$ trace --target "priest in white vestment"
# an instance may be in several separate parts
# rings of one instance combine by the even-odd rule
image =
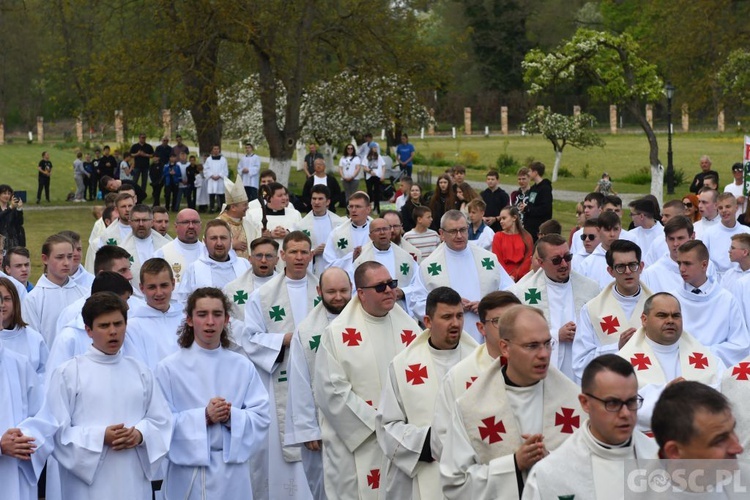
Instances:
[[[299,230],[311,237],[314,257],[313,264],[313,273],[318,277],[325,268],[323,255],[328,237],[333,230],[346,220],[339,216],[334,212],[329,209],[331,196],[330,191],[326,185],[314,185],[311,190],[311,211],[294,226],[294,230]]]
[[[707,347],[723,361],[726,366],[730,366],[745,358],[750,348],[750,339],[741,306],[731,294],[720,286],[716,280],[707,276],[709,257],[706,247],[700,240],[692,240],[678,248],[678,261],[681,275],[684,281],[681,286],[670,292],[680,301],[685,330],[689,332],[703,345]]]
[[[190,294],[198,288],[205,287],[211,287],[222,288],[245,273],[251,266],[247,259],[238,258],[236,254],[231,248],[231,231],[227,223],[219,219],[213,219],[207,223],[204,235],[204,242],[206,246],[206,254],[190,264],[181,283],[176,292],[178,302],[184,302]]]
[[[416,318],[422,318],[425,313],[425,303],[428,292],[440,286],[449,286],[458,292],[462,297],[466,314],[465,329],[479,344],[485,340],[476,328],[478,303],[483,296],[493,291],[506,289],[513,285],[513,281],[502,267],[493,253],[468,243],[468,221],[465,214],[457,210],[450,210],[442,216],[440,234],[442,242],[429,256],[422,261],[412,283],[405,291],[408,310]]]
[[[126,328],[127,306],[119,297],[109,292],[101,292],[91,296],[83,307],[83,319],[93,344],[86,353],[61,365],[50,378],[47,393],[47,406],[61,427],[56,432],[54,455],[59,463],[63,499],[90,500],[98,499],[147,500],[151,498],[151,482],[168,450],[172,428],[172,416],[150,370],[137,360],[123,355],[121,350]]]
[[[378,498],[381,486],[385,488],[385,471],[381,471],[385,457],[376,440],[377,414],[383,386],[388,382],[388,366],[393,358],[411,343],[420,329],[416,322],[400,308],[395,306],[394,282],[386,269],[379,263],[370,261],[363,264],[355,271],[356,295],[324,332],[316,358],[313,382],[315,398],[320,410],[320,425],[322,434],[325,490],[328,498],[353,500]]]
[[[315,361],[323,333],[333,319],[338,316],[351,299],[352,285],[348,274],[340,268],[332,267],[325,270],[320,276],[320,281],[317,290],[321,300],[298,326],[291,340],[288,370],[289,385],[284,440],[284,445],[301,445],[301,456],[309,486],[314,498],[325,499],[321,450],[322,440],[318,417],[318,409],[312,390],[312,383],[315,367]]]
[[[239,500],[253,497],[249,460],[263,446],[269,426],[269,412],[268,395],[253,364],[243,355],[228,350],[229,301],[218,288],[201,288],[192,294],[188,301],[186,322],[179,332],[179,350],[159,363],[156,373],[156,377],[174,416],[174,426],[168,457],[169,461],[162,489],[167,500],[200,499]]]
[[[269,402],[271,409],[271,420],[268,437],[261,451],[254,456],[251,462],[253,473],[253,495],[258,498],[265,498],[277,492],[298,488],[297,498],[312,498],[307,482],[299,448],[295,446],[284,446],[285,425],[288,393],[289,348],[294,331],[318,302],[317,279],[307,271],[312,255],[310,237],[299,231],[294,231],[285,236],[280,257],[285,265],[284,273],[278,274],[251,294],[245,309],[245,329],[233,340],[241,346],[258,369],[269,395]]]
[[[23,500],[37,500],[37,482],[54,445],[54,434],[57,429],[57,423],[48,412],[40,411],[44,401],[43,384],[26,357],[10,349],[0,340],[0,420],[0,485],[2,485],[3,498]]]
[[[137,295],[142,296],[140,286],[140,268],[146,261],[154,256],[155,251],[166,245],[169,241],[152,228],[153,224],[153,213],[150,207],[146,205],[136,205],[131,212],[130,219],[130,223],[132,230],[131,234],[123,241],[117,244],[127,251],[131,256],[131,270],[133,274],[133,278],[132,283]]]
[[[360,190],[349,196],[348,205],[349,219],[343,221],[331,231],[327,238],[322,256],[323,268],[334,266],[347,269],[349,264],[359,256],[362,246],[369,242],[369,216],[371,209],[369,196]]]
[[[750,234],[750,227],[739,223],[735,217],[737,203],[735,197],[730,193],[723,193],[718,196],[717,206],[720,220],[719,223],[706,230],[702,235],[701,239],[708,249],[711,261],[716,265],[717,272],[722,275],[728,271],[732,265],[729,254],[732,238],[734,235],[743,234]]]
[[[638,466],[645,467],[646,462],[635,462],[658,459],[658,445],[650,438],[636,430],[636,415],[643,401],[638,394],[638,383],[632,366],[626,361],[614,354],[606,354],[593,359],[582,374],[582,392],[579,396],[580,405],[589,418],[569,439],[532,469],[525,485],[522,499],[527,500],[570,498],[601,500],[620,500],[625,498],[626,488],[626,471]]]
[[[232,247],[240,258],[248,258],[249,254],[249,246],[252,241],[261,236],[260,220],[256,220],[246,217],[248,206],[248,198],[245,190],[243,186],[240,182],[235,183],[225,177],[224,181],[226,194],[226,205],[222,207],[222,210],[218,218],[225,221],[230,227],[232,235]]]
[[[98,240],[94,245],[94,251],[105,245],[120,245],[132,232],[132,228],[130,224],[130,214],[135,204],[135,197],[129,195],[129,193],[121,193],[117,195],[115,205],[118,215],[118,219],[110,224],[102,233]],[[93,268],[88,271],[94,272]]]
[[[731,402],[736,419],[736,434],[745,451],[750,451],[750,355],[744,359],[726,370],[721,381],[720,391]],[[747,453],[744,453],[743,458],[747,458]]]
[[[381,217],[390,223],[391,231],[391,241],[411,255],[417,264],[421,263],[421,251],[408,241],[402,237],[404,233],[401,215],[398,211],[390,210],[381,211]]]
[[[648,433],[651,429],[650,424],[654,406],[664,388],[675,381],[694,380],[718,388],[725,366],[721,359],[683,329],[683,310],[675,297],[667,293],[658,293],[647,299],[641,317],[642,325],[618,353],[622,357],[632,364],[638,379],[639,393],[644,399],[643,407],[638,415],[638,429]]]
[[[584,370],[591,360],[603,354],[613,354],[620,350],[641,324],[640,317],[646,300],[652,293],[638,281],[643,269],[641,248],[636,244],[626,240],[616,240],[610,247],[607,270],[615,280],[600,293],[581,308],[580,319],[572,347],[574,372],[576,376],[576,381],[580,381]]]
[[[225,192],[224,181],[228,176],[228,164],[226,158],[221,155],[220,145],[213,145],[211,155],[204,160],[203,169],[203,175],[205,179],[205,183],[204,188],[207,192],[209,196],[209,209],[212,213],[218,211],[224,202],[224,194]]]
[[[194,262],[206,254],[205,244],[199,240],[202,222],[199,213],[192,209],[187,208],[178,212],[175,223],[176,238],[154,252],[154,257],[165,258],[172,268],[176,284],[180,284],[190,264]]]
[[[251,293],[270,280],[275,274],[278,258],[279,245],[273,238],[261,237],[250,242],[248,259],[252,267],[237,278],[226,285],[222,290],[233,303],[229,315],[234,319],[244,321],[245,308]]]
[[[500,359],[495,360],[487,371],[481,374],[457,401],[441,458],[440,469],[443,494],[447,499],[519,499],[524,480],[531,467],[559,446],[581,426],[583,417],[577,396],[580,390],[572,381],[550,365],[550,354],[555,341],[541,312],[533,307],[518,305],[510,308],[503,315],[499,330],[501,354],[507,359],[507,365],[503,366]]]
[[[525,278],[508,290],[513,293],[525,304],[538,308],[542,311],[550,327],[550,333],[556,341],[556,345],[551,354],[551,364],[574,381],[572,345],[580,322],[580,310],[585,304],[601,292],[597,283],[571,270],[572,255],[568,252],[568,243],[559,235],[549,234],[539,239],[537,243],[539,270],[532,274],[527,274]]]
[[[478,307],[479,321],[476,327],[485,338],[485,342],[477,347],[471,355],[462,360],[449,370],[441,382],[435,402],[434,413],[431,426],[430,443],[432,454],[436,461],[440,461],[446,436],[451,423],[451,419],[456,402],[481,374],[488,369],[494,360],[500,357],[500,350],[499,323],[503,312],[512,306],[521,304],[520,300],[514,295],[508,291],[496,291],[488,294],[481,299]]]
[[[456,291],[448,287],[439,287],[428,293],[424,323],[427,328],[403,351],[394,358],[388,368],[388,381],[384,386],[377,412],[378,426],[376,430],[379,444],[384,454],[382,472],[385,487],[381,489],[381,498],[398,498],[429,499],[440,498],[439,465],[435,460],[431,448],[431,425],[436,398],[443,378],[449,370],[462,360],[471,356],[478,345],[463,329],[464,315],[461,297]]]

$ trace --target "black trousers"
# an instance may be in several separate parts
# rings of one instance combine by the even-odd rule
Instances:
[[[38,176],[38,187],[36,199],[38,204],[41,199],[42,191],[44,190],[46,202],[50,201],[49,193],[50,181],[50,177],[46,176]]]

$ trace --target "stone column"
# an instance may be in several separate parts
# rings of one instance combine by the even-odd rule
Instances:
[[[39,143],[43,143],[44,141],[44,121],[43,116],[37,116],[37,139]]]
[[[717,121],[717,128],[718,132],[724,132],[725,130],[725,118],[724,111],[725,110],[721,109],[718,114]]]
[[[682,128],[683,132],[688,132],[689,130],[689,111],[688,104],[684,103],[681,108],[682,114]]]
[[[617,132],[617,106],[615,105],[610,105],[609,122],[610,120],[610,130],[611,134],[616,134]]]
[[[573,108],[573,114],[575,118],[581,114],[581,107],[578,105],[574,105]]]
[[[172,134],[172,130],[171,109],[162,109],[161,112],[162,121],[164,133],[164,136],[169,138],[171,140],[173,139]]]
[[[645,111],[646,115],[646,119],[650,126],[653,128],[653,106],[650,104],[646,104]]]
[[[506,106],[502,106],[501,109],[501,131],[503,135],[508,135],[508,107]]]
[[[428,127],[428,135],[435,135],[435,118],[434,120],[435,111],[432,107],[429,110],[430,119]]]
[[[82,144],[83,140],[83,123],[82,118],[83,117],[79,116],[76,119],[76,126],[75,124],[77,142]]]
[[[472,133],[471,109],[470,107],[465,107],[464,110],[464,131],[465,135],[471,135]]]
[[[125,142],[124,135],[124,129],[123,110],[115,110],[115,127],[116,141],[118,144],[122,144]]]
[[[4,145],[5,144],[5,140],[4,136],[5,132],[4,127],[4,119],[2,118],[0,118],[0,145]]]

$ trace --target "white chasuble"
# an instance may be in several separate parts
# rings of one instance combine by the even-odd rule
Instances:
[[[750,452],[750,357],[748,357],[726,370],[721,381],[721,392],[728,398],[732,405],[733,409],[733,414],[736,419],[736,427],[735,431],[745,451],[740,456],[740,458],[746,458]]]
[[[412,279],[418,268],[418,265],[409,253],[392,243],[389,249],[386,253],[375,248],[371,241],[363,246],[360,255],[348,271],[353,283],[353,274],[359,265],[368,261],[377,261],[384,265],[388,270],[392,278],[399,281],[399,286],[402,290],[411,283]],[[406,310],[406,305],[404,300],[399,300],[399,305]]]
[[[326,244],[328,237],[333,230],[348,219],[337,215],[327,209],[326,216],[316,217],[312,211],[294,225],[294,229],[301,231],[311,238],[312,244],[312,248],[314,249],[321,244]],[[318,276],[326,269],[324,261],[323,254],[315,256],[312,264],[314,273]]]
[[[323,442],[323,455],[326,493],[329,498],[346,499],[376,499],[385,475],[380,473],[384,457],[376,439],[376,409],[379,404],[383,385],[387,383],[388,367],[393,358],[415,339],[420,330],[416,322],[401,309],[395,306],[385,317],[375,317],[365,313],[356,295],[337,318],[333,320],[321,339],[321,347],[316,357],[313,385],[316,400],[320,406],[320,423]]]
[[[355,226],[349,219],[344,219],[343,222],[332,230],[328,237],[323,255],[324,268],[334,266],[346,268],[342,260],[354,251],[354,248],[363,246],[370,241],[369,236],[369,222],[372,220],[368,217],[367,223],[360,227]]]
[[[174,429],[168,456],[169,462],[162,490],[167,499],[188,499],[192,500],[211,499],[228,500],[248,498],[251,490],[251,473],[248,461],[264,445],[269,424],[269,412],[268,395],[253,364],[244,356],[220,347],[211,350],[205,349],[194,343],[189,347],[183,348],[163,360],[157,368],[156,376],[174,417]],[[232,404],[229,422],[206,425],[205,409],[210,399],[220,396]]]
[[[78,356],[61,365],[50,378],[47,393],[47,405],[60,425],[55,437],[54,455],[59,463],[63,497],[79,500],[119,499],[126,500],[151,499],[151,480],[155,475],[169,448],[172,429],[172,416],[161,390],[157,387],[151,371],[144,365],[133,358],[123,356],[121,351],[115,355],[107,355],[91,347],[84,355]],[[105,427],[122,422],[127,427],[135,426],[143,436],[143,444],[127,450],[114,451],[104,443]]]
[[[245,273],[251,266],[247,259],[238,258],[233,252],[230,252],[228,261],[220,262],[213,260],[206,254],[190,265],[184,278],[180,285],[176,290],[178,296],[177,300],[185,302],[191,293],[197,289],[203,287],[216,287],[220,289],[237,278]]]
[[[190,244],[182,242],[178,239],[174,239],[154,252],[154,257],[164,258],[172,268],[176,284],[180,284],[190,264],[196,261],[200,258],[206,255],[206,248],[203,242],[198,242]]]
[[[245,308],[251,294],[258,288],[269,281],[273,276],[262,277],[256,276],[252,267],[235,279],[224,286],[223,291],[226,296],[232,301],[232,307],[229,314],[234,318],[244,321]]]
[[[132,233],[123,241],[118,245],[130,253],[131,270],[133,277],[131,281],[135,295],[143,296],[139,286],[140,282],[140,269],[144,262],[154,256],[156,251],[170,242],[167,239],[156,231],[152,229],[148,238],[142,239],[138,238]]]
[[[436,350],[429,345],[430,331],[425,329],[410,346],[395,357],[390,365],[388,382],[384,387],[377,415],[380,424],[377,429],[378,442],[385,455],[383,464],[385,485],[380,492],[380,498],[436,499],[441,497],[438,462],[427,462],[419,460],[433,418],[435,402],[445,371],[444,361],[454,364],[470,356],[478,345],[467,333],[463,332],[457,347],[450,351]],[[445,354],[450,355],[443,360]]]
[[[583,413],[577,398],[580,391],[577,385],[553,367],[549,368],[546,378],[529,388],[514,388],[506,385],[499,358],[471,386],[457,402],[450,429],[447,436],[440,466],[443,494],[450,499],[503,499],[518,498],[519,494],[513,454],[522,444],[521,434],[541,430],[547,450],[551,451],[557,448],[581,425]],[[512,392],[526,400],[527,404],[514,415]],[[539,419],[540,430],[528,421]],[[541,411],[530,413],[528,408],[541,407]],[[524,395],[530,389],[534,393]]]

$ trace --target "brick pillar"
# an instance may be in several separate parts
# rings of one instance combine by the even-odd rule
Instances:
[[[76,119],[76,126],[75,124],[77,142],[82,144],[83,140],[83,123],[82,118],[83,117],[79,116]]]
[[[650,126],[653,128],[653,106],[650,104],[646,104],[645,111],[646,115],[646,119]]]
[[[682,114],[682,128],[683,132],[688,132],[689,130],[689,111],[688,104],[684,103],[681,108]]]
[[[581,113],[581,107],[578,105],[574,105],[573,108],[573,115],[576,117],[580,115]]]
[[[465,107],[464,110],[464,131],[465,135],[471,135],[472,133],[471,107]]]
[[[611,134],[616,134],[617,132],[617,106],[615,105],[610,105],[609,122],[610,120],[610,130]]]
[[[118,144],[122,144],[125,142],[124,135],[124,119],[122,110],[115,110],[115,127],[116,141]]]
[[[721,109],[718,114],[717,121],[717,128],[718,132],[724,132],[725,130],[725,118],[724,111],[725,110]]]
[[[0,118],[0,145],[4,145],[5,144],[5,140],[4,133],[5,135],[4,124],[4,119],[2,118]]]
[[[171,109],[162,109],[161,112],[163,128],[164,132],[164,136],[172,139],[172,128]]]
[[[506,106],[502,106],[501,109],[501,131],[503,135],[508,135],[508,107]]]
[[[43,143],[44,141],[44,121],[43,116],[37,116],[37,139],[39,143]]]
[[[432,107],[429,110],[430,119],[428,127],[428,135],[435,135],[435,118],[434,120],[435,111]]]

